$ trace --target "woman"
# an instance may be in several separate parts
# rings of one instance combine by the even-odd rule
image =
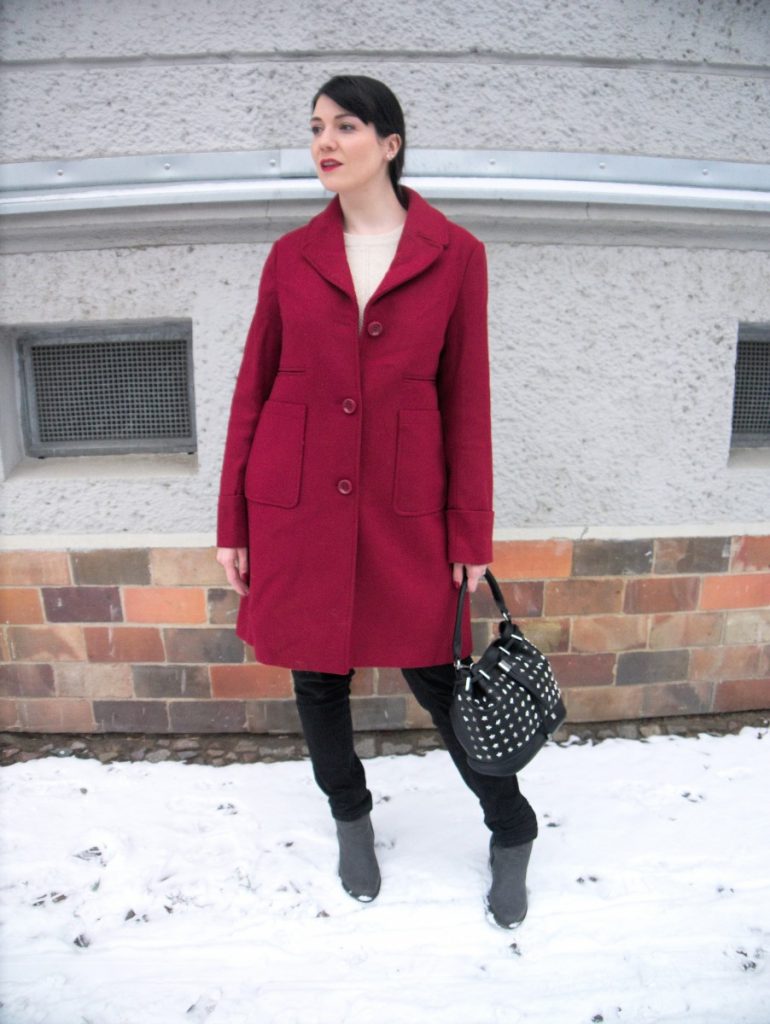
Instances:
[[[513,778],[481,776],[470,769],[448,721],[452,690],[451,637],[459,583],[465,570],[473,593],[492,556],[492,467],[486,319],[486,264],[483,244],[399,182],[404,160],[406,127],[398,100],[384,84],[365,76],[336,76],[320,88],[312,103],[311,150],[318,177],[335,197],[317,217],[276,241],[267,258],[232,403],[219,498],[218,558],[241,599],[236,630],[262,662],[291,668],[298,709],[316,780],[329,801],[339,840],[339,873],[345,890],[358,900],[371,901],[381,888],[365,773],[354,750],[349,698],[353,666],[398,666],[419,703],[429,711],[465,783],[478,795],[489,830],[492,879],[487,905],[499,925],[512,928],[527,914],[526,869],[537,827],[535,815]],[[472,650],[468,612],[463,629],[463,656]]]

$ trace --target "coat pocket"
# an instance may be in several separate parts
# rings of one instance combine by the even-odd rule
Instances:
[[[254,502],[288,508],[296,506],[299,500],[302,473],[306,416],[307,408],[302,404],[268,400],[262,409],[253,441],[246,470],[245,491],[247,499]]]
[[[417,410],[400,410],[398,417],[398,432],[393,502],[395,511],[402,515],[422,515],[436,512],[445,508],[446,494],[446,473],[441,416],[438,410],[421,409]]]

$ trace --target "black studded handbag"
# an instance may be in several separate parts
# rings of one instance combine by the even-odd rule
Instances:
[[[493,641],[476,663],[460,660],[463,609],[467,591],[467,578],[465,572],[459,595],[453,642],[453,651],[456,676],[450,715],[455,733],[466,754],[469,765],[478,773],[494,776],[514,775],[531,760],[567,717],[559,688],[548,660],[524,635],[512,621],[499,586],[493,574],[487,569],[485,577],[502,616],[499,626],[499,637]]]

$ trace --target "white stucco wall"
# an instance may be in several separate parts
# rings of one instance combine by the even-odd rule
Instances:
[[[426,147],[602,151],[765,161],[770,148],[768,125],[770,29],[767,3],[736,0],[543,0],[417,3],[413,1],[309,4],[302,0],[255,4],[249,0],[136,0],[6,0],[0,23],[4,103],[4,160],[22,160],[177,151],[254,149],[305,144],[310,97],[327,76],[349,70],[383,77],[405,104],[411,144]]]
[[[323,4],[201,0],[6,0],[0,20],[4,161],[305,146],[310,97],[328,75],[348,71],[372,74],[390,83],[406,107],[410,145],[451,149],[496,148],[638,154],[767,162],[770,149],[770,19],[766,2],[663,0],[508,0]],[[770,467],[728,464],[737,323],[770,320],[770,258],[766,252],[688,246],[680,241],[664,248],[617,234],[611,245],[578,245],[570,232],[537,244],[518,237],[514,217],[489,242],[498,529],[602,526],[644,530],[658,524],[717,525],[766,521],[770,502]],[[65,251],[10,254],[1,258],[0,324],[188,316],[193,322],[199,450],[197,459],[78,460],[20,467],[3,484],[0,525],[6,534],[212,531],[217,481],[229,399],[267,245],[242,243],[229,243]],[[15,458],[5,412],[1,427],[6,472]],[[0,370],[7,370],[10,332],[0,336]]]
[[[758,521],[767,518],[770,468],[746,469],[728,465],[737,322],[770,320],[770,258],[767,254],[649,248],[490,243],[488,247],[491,293],[490,317],[495,421],[497,527],[502,528]],[[192,317],[199,443],[197,468],[178,459],[167,474],[156,459],[115,475],[114,459],[79,467],[73,459],[66,474],[41,462],[5,481],[2,526],[6,533],[71,532],[199,532],[213,528],[218,469],[231,390],[267,246],[205,245],[7,256],[0,319],[5,323],[23,322],[32,310],[45,321],[120,319],[138,317]]]

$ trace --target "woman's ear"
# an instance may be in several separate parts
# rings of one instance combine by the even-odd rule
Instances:
[[[388,137],[387,144],[387,159],[392,160],[397,154],[401,146],[401,138],[396,132]]]

